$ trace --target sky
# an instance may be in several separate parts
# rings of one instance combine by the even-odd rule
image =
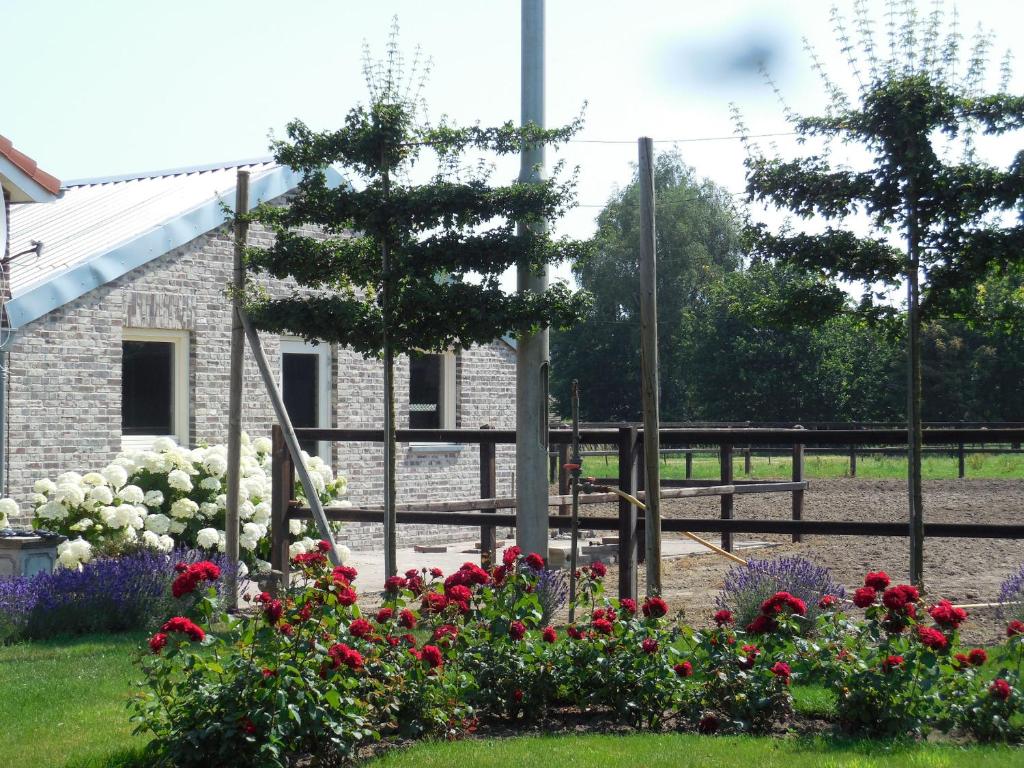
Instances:
[[[418,44],[433,63],[424,91],[433,119],[445,114],[457,122],[492,124],[519,119],[520,3],[516,0],[376,0],[372,3],[343,0],[215,0],[156,3],[121,0],[0,0],[0,42],[6,74],[0,94],[0,133],[61,180],[177,167],[268,155],[268,134],[282,135],[288,120],[298,117],[317,130],[340,127],[346,112],[367,95],[361,67],[364,40],[377,55],[383,52],[393,17],[399,18],[401,48],[409,53]],[[756,62],[763,60],[790,105],[799,111],[820,109],[826,101],[801,40],[812,39],[827,69],[840,75],[849,70],[831,31],[827,2],[734,0],[716,3],[602,0],[548,0],[546,7],[547,124],[569,122],[586,106],[584,127],[576,141],[548,157],[579,168],[578,208],[557,225],[558,232],[578,237],[593,234],[595,216],[613,192],[632,178],[637,136],[653,136],[658,151],[675,147],[696,172],[737,193],[743,189],[743,150],[737,140],[690,141],[734,135],[730,104],[739,105],[751,134],[788,131],[779,102],[757,72]],[[993,70],[1005,49],[1015,50],[1018,63],[1013,91],[1022,91],[1024,2],[977,0],[960,5],[961,28],[969,34],[979,23],[994,29]],[[495,182],[514,179],[519,165],[513,158],[496,166]],[[771,138],[785,155],[797,149],[790,137]],[[1018,148],[1005,145],[994,148],[994,160],[1005,160]],[[883,3],[869,0],[880,25],[884,22]],[[850,1],[838,5],[852,16]]]

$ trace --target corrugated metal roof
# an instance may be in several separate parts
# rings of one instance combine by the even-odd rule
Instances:
[[[235,187],[237,169],[249,169],[253,181],[278,168],[270,159],[260,159],[149,173],[69,182],[58,200],[47,203],[12,205],[10,219],[10,253],[15,254],[32,247],[32,241],[42,241],[43,255],[26,254],[10,262],[10,288],[15,298],[50,280],[147,233],[186,213],[209,203]]]

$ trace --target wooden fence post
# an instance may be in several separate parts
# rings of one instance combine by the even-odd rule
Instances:
[[[480,461],[479,474],[481,499],[492,499],[496,497],[496,443],[481,441],[480,446]],[[487,569],[494,565],[495,560],[496,540],[496,529],[494,525],[480,525],[480,552],[481,566]],[[479,510],[483,512],[495,513],[497,509]],[[490,425],[483,425],[480,429],[491,429]]]
[[[637,508],[628,502],[620,499],[618,504],[619,524],[618,558],[619,562],[619,598],[637,599],[637,575],[638,531]],[[638,440],[636,427],[620,427],[619,432],[618,447],[619,489],[633,495],[636,491]]]
[[[641,492],[646,491],[646,455],[645,450],[642,446],[638,446],[636,457],[636,479],[633,494],[636,495]],[[646,552],[645,541],[638,541],[638,547],[637,558],[638,566],[643,565],[646,561]]]
[[[801,482],[804,478],[804,445],[795,443],[792,447],[792,480],[795,482]],[[804,499],[804,490],[794,490],[792,493],[792,520],[801,520],[803,511]],[[795,543],[802,542],[802,535],[799,533],[794,533],[791,540]]]
[[[857,471],[857,455],[855,446],[850,446],[849,453],[849,473],[851,478],[855,478]]]
[[[685,479],[692,479],[693,469],[693,453],[691,445],[687,445],[685,448]]]
[[[570,494],[570,475],[564,466],[570,461],[570,446],[567,444],[559,444],[557,447],[557,459],[558,463],[557,480],[558,484],[557,486],[559,495],[566,495]],[[571,504],[561,504],[558,508],[558,515],[563,516],[571,516]]]
[[[721,485],[733,485],[733,449],[731,445],[722,444],[719,451],[720,465],[720,477]],[[732,519],[734,511],[734,498],[732,494],[721,495],[721,519]],[[721,535],[721,548],[728,552],[733,552],[733,533],[724,531]]]
[[[962,480],[965,476],[965,446],[962,442],[958,444],[958,478]]]
[[[294,467],[281,428],[277,423],[272,426],[272,461],[271,474],[272,484],[271,507],[271,525],[272,539],[270,556],[271,568],[277,577],[273,582],[276,595],[286,595],[290,579],[289,534],[289,523],[287,517],[290,502],[294,493]]]
[[[744,473],[746,476],[750,476],[752,471],[752,465],[751,446],[748,445],[745,449],[744,454]]]

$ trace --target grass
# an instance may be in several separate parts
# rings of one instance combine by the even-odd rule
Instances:
[[[625,736],[603,735],[522,737],[500,740],[422,743],[405,751],[392,753],[367,764],[367,768],[444,768],[454,765],[471,765],[475,768],[506,768],[511,765],[535,765],[550,768],[614,768],[625,767],[664,768],[757,766],[762,768],[950,768],[971,763],[988,768],[1019,768],[1024,762],[1024,752],[1016,748],[922,744],[902,746],[889,743],[804,739],[780,739],[745,737],[706,737],[689,734],[643,734]]]
[[[103,635],[0,647],[0,763],[6,768],[110,768],[132,765],[145,740],[133,735],[126,704],[139,674],[132,663],[133,651],[142,643],[139,635]]]
[[[965,476],[969,479],[1024,479],[1024,454],[969,454],[966,459]],[[737,448],[733,464],[734,477],[738,479],[791,479],[792,463],[788,456],[752,456],[751,474],[744,474],[744,461]],[[905,479],[907,475],[907,463],[904,457],[874,455],[857,455],[857,477],[867,479]],[[849,455],[805,454],[805,477],[812,479],[838,478],[849,477]],[[922,462],[922,471],[924,480],[957,479],[957,456],[937,455],[924,455]],[[589,456],[584,458],[583,474],[600,477],[618,477],[617,456]],[[720,471],[717,453],[709,452],[694,454],[692,478],[697,479],[719,479]],[[680,456],[671,456],[661,462],[661,476],[665,479],[685,479],[685,459]]]

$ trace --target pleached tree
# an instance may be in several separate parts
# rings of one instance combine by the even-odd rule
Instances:
[[[825,278],[864,283],[861,311],[874,318],[893,312],[884,288],[906,288],[907,348],[908,495],[911,539],[910,576],[918,584],[923,578],[923,506],[921,494],[921,336],[922,318],[941,316],[983,279],[1024,260],[1024,151],[1004,169],[982,161],[976,151],[976,137],[1001,135],[1024,127],[1024,97],[1009,93],[1010,71],[1005,59],[999,84],[993,93],[984,92],[990,36],[981,32],[965,47],[955,21],[947,19],[940,1],[926,14],[918,15],[913,1],[889,2],[886,51],[880,50],[865,2],[856,2],[852,26],[833,8],[833,25],[857,87],[852,98],[813,56],[830,101],[824,115],[806,117],[786,110],[793,129],[803,141],[824,139],[823,152],[789,160],[766,156],[752,144],[747,159],[747,190],[752,201],[763,201],[807,219],[838,221],[817,231],[787,229],[777,234],[762,225],[754,229],[754,256],[780,260]],[[867,160],[859,171],[830,160],[829,140],[861,148]]]
[[[405,74],[395,26],[382,61],[373,61],[367,52],[364,69],[369,91],[369,103],[351,108],[341,129],[317,132],[298,120],[287,125],[287,139],[273,144],[276,161],[302,173],[302,181],[286,206],[261,205],[252,216],[276,235],[272,247],[247,249],[247,266],[254,271],[294,280],[298,287],[290,296],[275,299],[250,288],[246,298],[246,311],[260,330],[297,335],[312,343],[336,343],[383,362],[385,454],[385,560],[388,576],[396,572],[394,364],[396,355],[414,352],[440,352],[493,341],[505,334],[534,332],[541,327],[568,327],[586,310],[586,295],[557,282],[540,294],[507,294],[499,282],[505,270],[522,262],[539,271],[546,265],[580,257],[585,246],[569,239],[552,239],[542,228],[526,226],[518,236],[515,225],[555,221],[574,201],[573,182],[552,178],[536,183],[490,184],[490,169],[479,160],[479,153],[502,155],[519,153],[523,145],[557,144],[572,135],[579,123],[548,131],[534,126],[460,127],[443,120],[434,126],[426,121],[420,94],[425,69],[417,56]],[[337,166],[351,183],[331,189],[324,168]],[[433,160],[427,183],[414,184],[409,173]],[[467,162],[467,151],[477,156],[476,163]]]

